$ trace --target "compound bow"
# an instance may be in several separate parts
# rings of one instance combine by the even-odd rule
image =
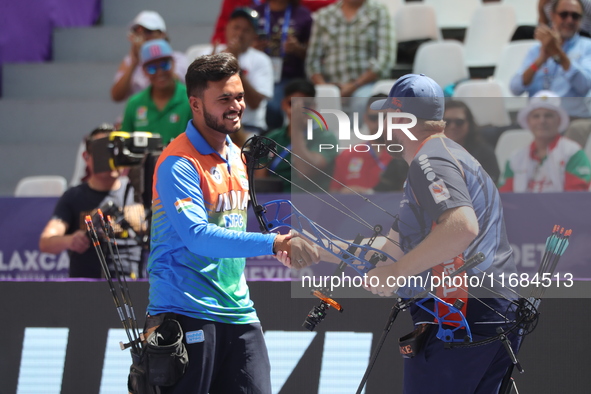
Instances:
[[[361,275],[365,275],[380,261],[391,260],[396,263],[396,259],[371,246],[376,237],[381,235],[398,246],[401,246],[382,232],[382,226],[372,226],[330,194],[297,168],[291,167],[352,213],[355,217],[315,195],[270,169],[269,164],[278,158],[292,166],[285,154],[280,154],[276,147],[281,148],[326,176],[334,180],[331,176],[305,160],[287,148],[266,137],[253,136],[244,145],[242,151],[249,177],[249,192],[254,211],[262,232],[269,232],[283,227],[291,229],[341,260],[334,274],[340,275],[348,265]],[[499,327],[497,335],[474,342],[469,325],[461,309],[463,305],[459,299],[453,304],[448,303],[424,288],[414,289],[414,295],[404,298],[398,298],[390,316],[385,332],[386,334],[399,311],[407,309],[414,304],[433,316],[438,326],[437,337],[444,342],[447,348],[480,346],[499,340],[505,345],[514,364],[522,372],[521,368],[507,338],[509,332],[523,337],[533,331],[537,324],[539,304],[545,288],[534,288],[531,295],[526,298],[510,288],[515,295],[514,299],[489,289],[494,294],[509,301],[509,307],[503,316],[499,311],[493,310],[505,319],[504,329]],[[358,235],[352,243],[337,236],[307,217],[288,200],[275,200],[262,204],[258,204],[254,180],[254,171],[265,168],[279,177],[299,188],[373,231],[367,243],[363,244],[364,236]],[[546,243],[546,249],[537,275],[552,275],[560,258],[566,249],[571,230],[567,231],[556,225]],[[330,306],[342,313],[343,309],[339,303],[332,299],[328,289],[318,289],[312,293],[322,300],[320,305],[311,309],[303,326],[312,331],[324,318]],[[466,260],[462,266],[448,276],[453,277],[469,270],[485,273],[477,268],[484,259],[483,253],[478,253]],[[337,181],[341,185],[393,218],[399,219],[360,194]],[[373,356],[368,367],[367,375],[377,355],[377,351]],[[470,296],[492,309],[488,304],[468,292]],[[433,308],[424,305],[429,299],[435,303]],[[466,332],[462,337],[458,337],[461,328]],[[439,310],[447,310],[443,315],[439,315]]]

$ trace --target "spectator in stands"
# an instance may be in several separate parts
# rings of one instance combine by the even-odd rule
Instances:
[[[192,116],[185,85],[176,79],[174,75],[174,63],[173,52],[168,42],[162,39],[147,41],[141,48],[140,57],[143,71],[150,82],[148,87],[132,96],[128,101],[121,126],[122,130],[127,132],[140,131],[147,131],[160,134],[165,145],[184,131],[188,122]]]
[[[115,76],[114,82],[111,91],[111,96],[113,100],[119,102],[148,87],[150,82],[143,72],[140,62],[140,49],[146,41],[157,39],[164,39],[168,40],[166,32],[166,26],[164,21],[160,15],[154,11],[141,11],[132,22],[128,36],[131,45],[129,53],[123,59]],[[183,53],[174,51],[172,55],[174,59],[174,73],[177,79],[184,83],[184,76],[188,66],[187,61]]]
[[[92,131],[86,139],[86,149],[82,154],[89,170],[89,176],[85,182],[66,191],[58,201],[53,214],[40,236],[39,246],[40,252],[55,254],[67,250],[70,258],[69,277],[103,278],[100,262],[96,252],[88,238],[84,222],[85,216],[94,214],[98,208],[105,207],[109,202],[123,210],[123,216],[138,235],[143,231],[144,210],[142,204],[135,204],[133,200],[134,192],[132,187],[128,187],[129,179],[118,170],[95,170],[95,156],[108,161],[108,152],[98,152],[92,142],[105,137],[115,130],[113,126],[106,124]],[[132,278],[138,275],[141,258],[141,248],[136,240],[116,224],[117,241],[124,273]],[[109,253],[105,250],[110,271],[115,275],[114,266]]]
[[[363,119],[364,123],[361,132],[364,134],[375,134],[379,128],[383,132],[379,139],[369,142],[364,141],[360,148],[342,151],[336,158],[333,179],[330,186],[330,192],[336,192],[348,193],[355,192],[369,194],[373,192],[373,188],[378,184],[381,174],[387,167],[392,158],[385,146],[388,142],[386,139],[386,129],[384,125],[384,114],[368,107],[374,101],[370,99],[367,104]],[[372,96],[372,99],[388,97],[385,93]],[[350,145],[359,146],[354,144]]]
[[[282,102],[282,108],[288,121],[287,125],[269,132],[266,136],[281,145],[277,147],[279,154],[271,161],[266,172],[258,171],[260,177],[273,176],[283,180],[283,192],[310,190],[316,187],[305,178],[309,177],[326,191],[331,179],[319,172],[319,169],[331,175],[337,153],[336,148],[337,140],[333,133],[323,130],[313,130],[313,139],[307,141],[307,133],[306,118],[303,114],[305,107],[309,108],[314,106],[312,99],[316,94],[314,86],[308,79],[296,79],[286,85]],[[335,149],[320,149],[321,144],[332,145]],[[292,165],[297,171],[298,177],[292,180]],[[290,152],[286,151],[283,147],[293,151],[298,157],[292,156]],[[292,188],[292,182],[300,186]],[[308,163],[312,164],[315,168],[311,167]]]
[[[552,11],[553,3],[555,3],[555,0],[538,0],[538,21],[539,25],[546,25],[550,26],[552,23]],[[583,12],[579,33],[583,36],[590,37],[591,29],[591,0],[582,0],[580,1]]]
[[[519,150],[513,154],[507,163],[499,189],[503,192],[546,192],[581,191],[589,189],[591,174],[591,165],[587,156],[581,149],[580,145],[560,135],[568,127],[569,121],[568,115],[560,105],[560,98],[549,91],[541,91],[532,98],[527,106],[518,112],[518,122],[522,128],[531,130],[534,140],[530,146]]]
[[[283,113],[281,107],[284,86],[291,80],[306,77],[304,61],[312,25],[312,17],[310,11],[305,7],[300,5],[300,0],[269,0],[265,3],[254,7],[259,15],[259,38],[255,47],[270,56],[273,64],[274,86],[273,98],[267,104],[266,120],[269,130],[283,126]]]
[[[472,113],[466,104],[460,101],[448,101],[445,105],[444,121],[446,122],[445,131],[446,136],[462,146],[479,162],[495,183],[497,183],[500,173],[498,164],[494,150],[482,137],[478,129]]]
[[[258,26],[258,12],[246,7],[239,7],[233,11],[226,26],[225,32],[226,44],[214,45],[204,50],[200,55],[209,55],[214,53],[225,52],[233,54],[238,60],[241,70],[240,74],[245,94],[246,109],[242,119],[243,131],[247,134],[262,134],[267,131],[266,116],[267,101],[273,96],[273,69],[271,60],[268,55],[252,47],[257,38]]]
[[[223,0],[220,11],[212,37],[210,42],[214,45],[222,44],[226,43],[225,32],[225,28],[232,12],[235,8],[242,7],[259,6],[266,2],[261,0]],[[311,12],[313,12],[336,1],[337,0],[302,0],[301,5],[307,8]]]
[[[393,23],[385,5],[365,0],[343,0],[322,9],[315,14],[306,60],[307,72],[314,84],[335,84],[340,87],[342,97],[358,97],[366,99],[356,99],[349,108],[353,112],[363,113],[367,99],[371,94],[373,85],[377,79],[389,78],[395,63],[396,54]]]
[[[564,98],[562,104],[569,115],[573,118],[585,118],[586,122],[590,122],[591,114],[581,97],[585,97],[591,89],[591,39],[579,35],[581,20],[583,9],[579,0],[558,0],[552,7],[551,17],[552,27],[541,25],[536,28],[535,36],[539,43],[532,48],[526,56],[520,70],[511,80],[510,87],[513,94],[520,95],[526,91],[531,97],[541,90],[551,90],[559,96]]]

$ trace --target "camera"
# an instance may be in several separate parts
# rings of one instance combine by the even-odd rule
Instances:
[[[130,167],[142,165],[147,154],[159,153],[163,150],[162,140],[159,134],[147,132],[128,132],[114,131],[105,137],[93,140],[91,144],[91,151],[93,156],[94,172],[97,173],[115,170],[120,167]]]
[[[93,158],[94,172],[98,173],[108,171],[113,171],[119,168],[131,168],[128,175],[136,194],[136,201],[141,201],[146,208],[150,207],[151,203],[153,176],[156,163],[163,149],[162,139],[159,134],[147,132],[134,132],[112,131],[108,136],[91,141],[90,149]]]

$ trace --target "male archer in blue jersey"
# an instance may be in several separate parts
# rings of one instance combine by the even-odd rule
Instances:
[[[153,315],[173,314],[182,326],[189,359],[187,370],[177,383],[170,387],[160,387],[162,393],[189,394],[242,393],[271,394],[270,366],[261,326],[249,294],[244,274],[245,257],[275,254],[289,267],[300,268],[318,259],[316,249],[300,238],[293,239],[288,235],[250,233],[245,231],[249,184],[239,148],[228,137],[241,129],[241,118],[245,108],[244,93],[236,57],[227,53],[198,57],[189,67],[186,78],[187,91],[193,116],[185,132],[173,140],[162,153],[156,165],[154,178],[151,250],[148,265],[150,284],[148,314]]]
[[[397,112],[416,116],[416,125],[408,129],[417,140],[394,130],[391,143],[401,144],[404,148],[400,153],[409,166],[398,217],[387,237],[399,243],[386,242],[381,249],[397,260],[370,270],[367,274],[366,289],[379,296],[391,296],[398,290],[401,296],[405,291],[387,285],[396,283],[396,278],[413,276],[440,277],[456,270],[468,259],[481,251],[485,256],[485,260],[466,274],[476,276],[497,279],[501,273],[509,274],[517,272],[505,230],[501,201],[495,184],[479,163],[465,149],[444,135],[444,92],[432,79],[424,75],[408,74],[397,80],[386,99],[373,102],[371,109],[386,111],[395,124],[409,123],[408,116],[395,117]],[[404,394],[439,392],[462,394],[497,394],[504,377],[512,365],[507,352],[500,340],[476,347],[456,347],[445,350],[443,341],[437,338],[437,321],[433,315],[413,304],[410,310],[416,329],[414,334],[424,340],[422,348],[411,358],[405,358],[404,381]],[[474,342],[496,336],[498,327],[506,328],[505,314],[509,305],[512,292],[495,282],[492,289],[467,288],[454,282],[437,288],[436,295],[448,301],[462,300],[464,304],[462,310],[470,327]],[[518,350],[521,339],[510,333],[513,349]],[[334,262],[333,256],[323,251],[320,259]],[[432,299],[423,304],[433,311],[434,303]],[[463,329],[456,332],[456,338],[463,338]]]

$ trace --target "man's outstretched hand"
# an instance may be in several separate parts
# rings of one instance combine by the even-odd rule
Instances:
[[[295,269],[299,269],[318,263],[320,260],[320,254],[317,245],[301,237],[296,233],[292,231],[286,235],[279,235],[276,237],[274,246],[275,256],[284,266]]]

